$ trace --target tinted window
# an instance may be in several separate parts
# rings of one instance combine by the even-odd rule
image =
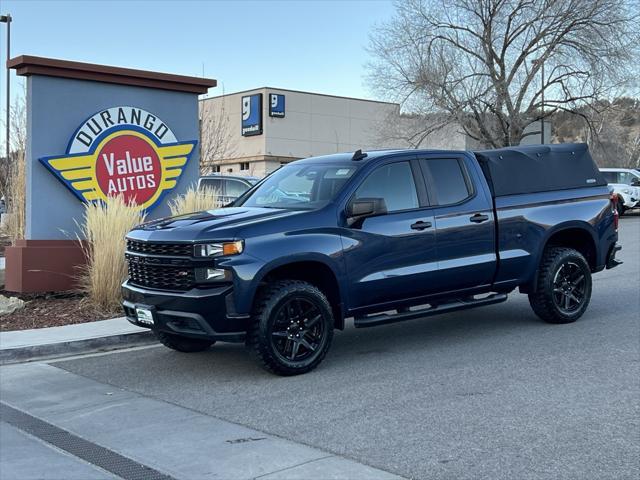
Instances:
[[[411,168],[409,162],[400,162],[382,166],[377,169],[367,177],[356,191],[355,196],[356,199],[367,198],[384,198],[387,209],[390,212],[415,208],[419,206],[417,194]]]
[[[430,159],[421,161],[423,168],[427,168],[431,174],[433,184],[431,185],[439,205],[445,205],[457,203],[469,197],[471,193],[468,187],[460,162],[456,159]]]
[[[244,183],[240,181],[234,180],[226,180],[226,196],[235,198],[239,196],[250,188]]]
[[[617,179],[617,175],[616,172],[604,171],[606,172],[601,172],[604,178],[607,183],[618,183]]]
[[[200,181],[199,188],[205,188],[205,187],[214,189],[219,196],[223,194],[222,190],[222,186],[221,179],[217,178],[202,178]]]

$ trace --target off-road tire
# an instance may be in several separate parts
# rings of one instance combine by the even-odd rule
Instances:
[[[536,315],[546,322],[556,324],[562,324],[574,322],[582,316],[588,307],[592,290],[592,284],[591,271],[588,263],[582,254],[574,249],[561,247],[548,247],[544,252],[540,266],[535,290],[528,295],[530,304]],[[577,266],[584,277],[584,294],[581,302],[575,311],[567,312],[558,306],[553,296],[554,288],[554,278],[563,265],[569,263]]]
[[[154,330],[154,334],[163,345],[169,348],[180,352],[187,353],[200,352],[208,349],[216,342],[214,341],[190,338],[164,332]]]
[[[252,355],[263,368],[272,373],[283,376],[289,376],[307,373],[314,369],[321,363],[330,347],[333,336],[334,319],[331,306],[323,292],[316,287],[306,282],[297,280],[279,280],[261,289],[255,302],[246,341],[248,347]],[[290,301],[299,298],[312,303],[318,310],[321,317],[318,321],[323,323],[323,332],[320,342],[309,358],[300,361],[296,360],[292,361],[279,354],[272,338],[276,317],[281,308]]]

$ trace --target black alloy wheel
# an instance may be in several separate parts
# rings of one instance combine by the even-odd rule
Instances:
[[[591,269],[585,257],[579,252],[573,249],[565,247],[549,247],[544,251],[537,275],[535,290],[529,293],[529,301],[532,308],[537,315],[546,322],[558,324],[574,322],[583,315],[589,305],[592,289]]]
[[[286,376],[306,373],[314,369],[324,358],[332,342],[334,321],[332,309],[324,293],[315,286],[301,280],[277,280],[263,288],[255,305],[247,337],[247,345],[264,369],[276,374]]]
[[[283,303],[275,314],[275,319],[271,327],[271,340],[274,350],[284,359],[291,361],[302,361],[310,357],[320,348],[324,334],[324,322],[321,321],[322,315],[320,308],[307,298],[301,297],[292,297]]]
[[[581,268],[574,262],[568,261],[560,266],[555,275],[553,283],[553,300],[558,309],[564,314],[569,315],[578,310],[581,306],[585,298],[586,282],[586,276]]]

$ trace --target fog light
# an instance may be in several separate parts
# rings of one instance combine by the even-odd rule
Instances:
[[[208,280],[216,280],[221,279],[225,277],[225,270],[221,269],[209,268],[206,269],[205,279]]]

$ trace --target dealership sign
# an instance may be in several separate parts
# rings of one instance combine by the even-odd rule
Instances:
[[[193,140],[179,142],[167,124],[156,116],[142,109],[129,106],[118,106],[99,111],[81,124],[72,136],[64,155],[50,156],[39,159],[62,183],[82,201],[87,202],[101,201],[113,196],[123,195],[124,199],[146,210],[150,210],[158,204],[163,195],[175,187],[197,143]]]
[[[241,132],[243,136],[261,135],[263,130],[262,123],[262,94],[253,94],[255,95],[243,96],[242,99],[242,103]]]

